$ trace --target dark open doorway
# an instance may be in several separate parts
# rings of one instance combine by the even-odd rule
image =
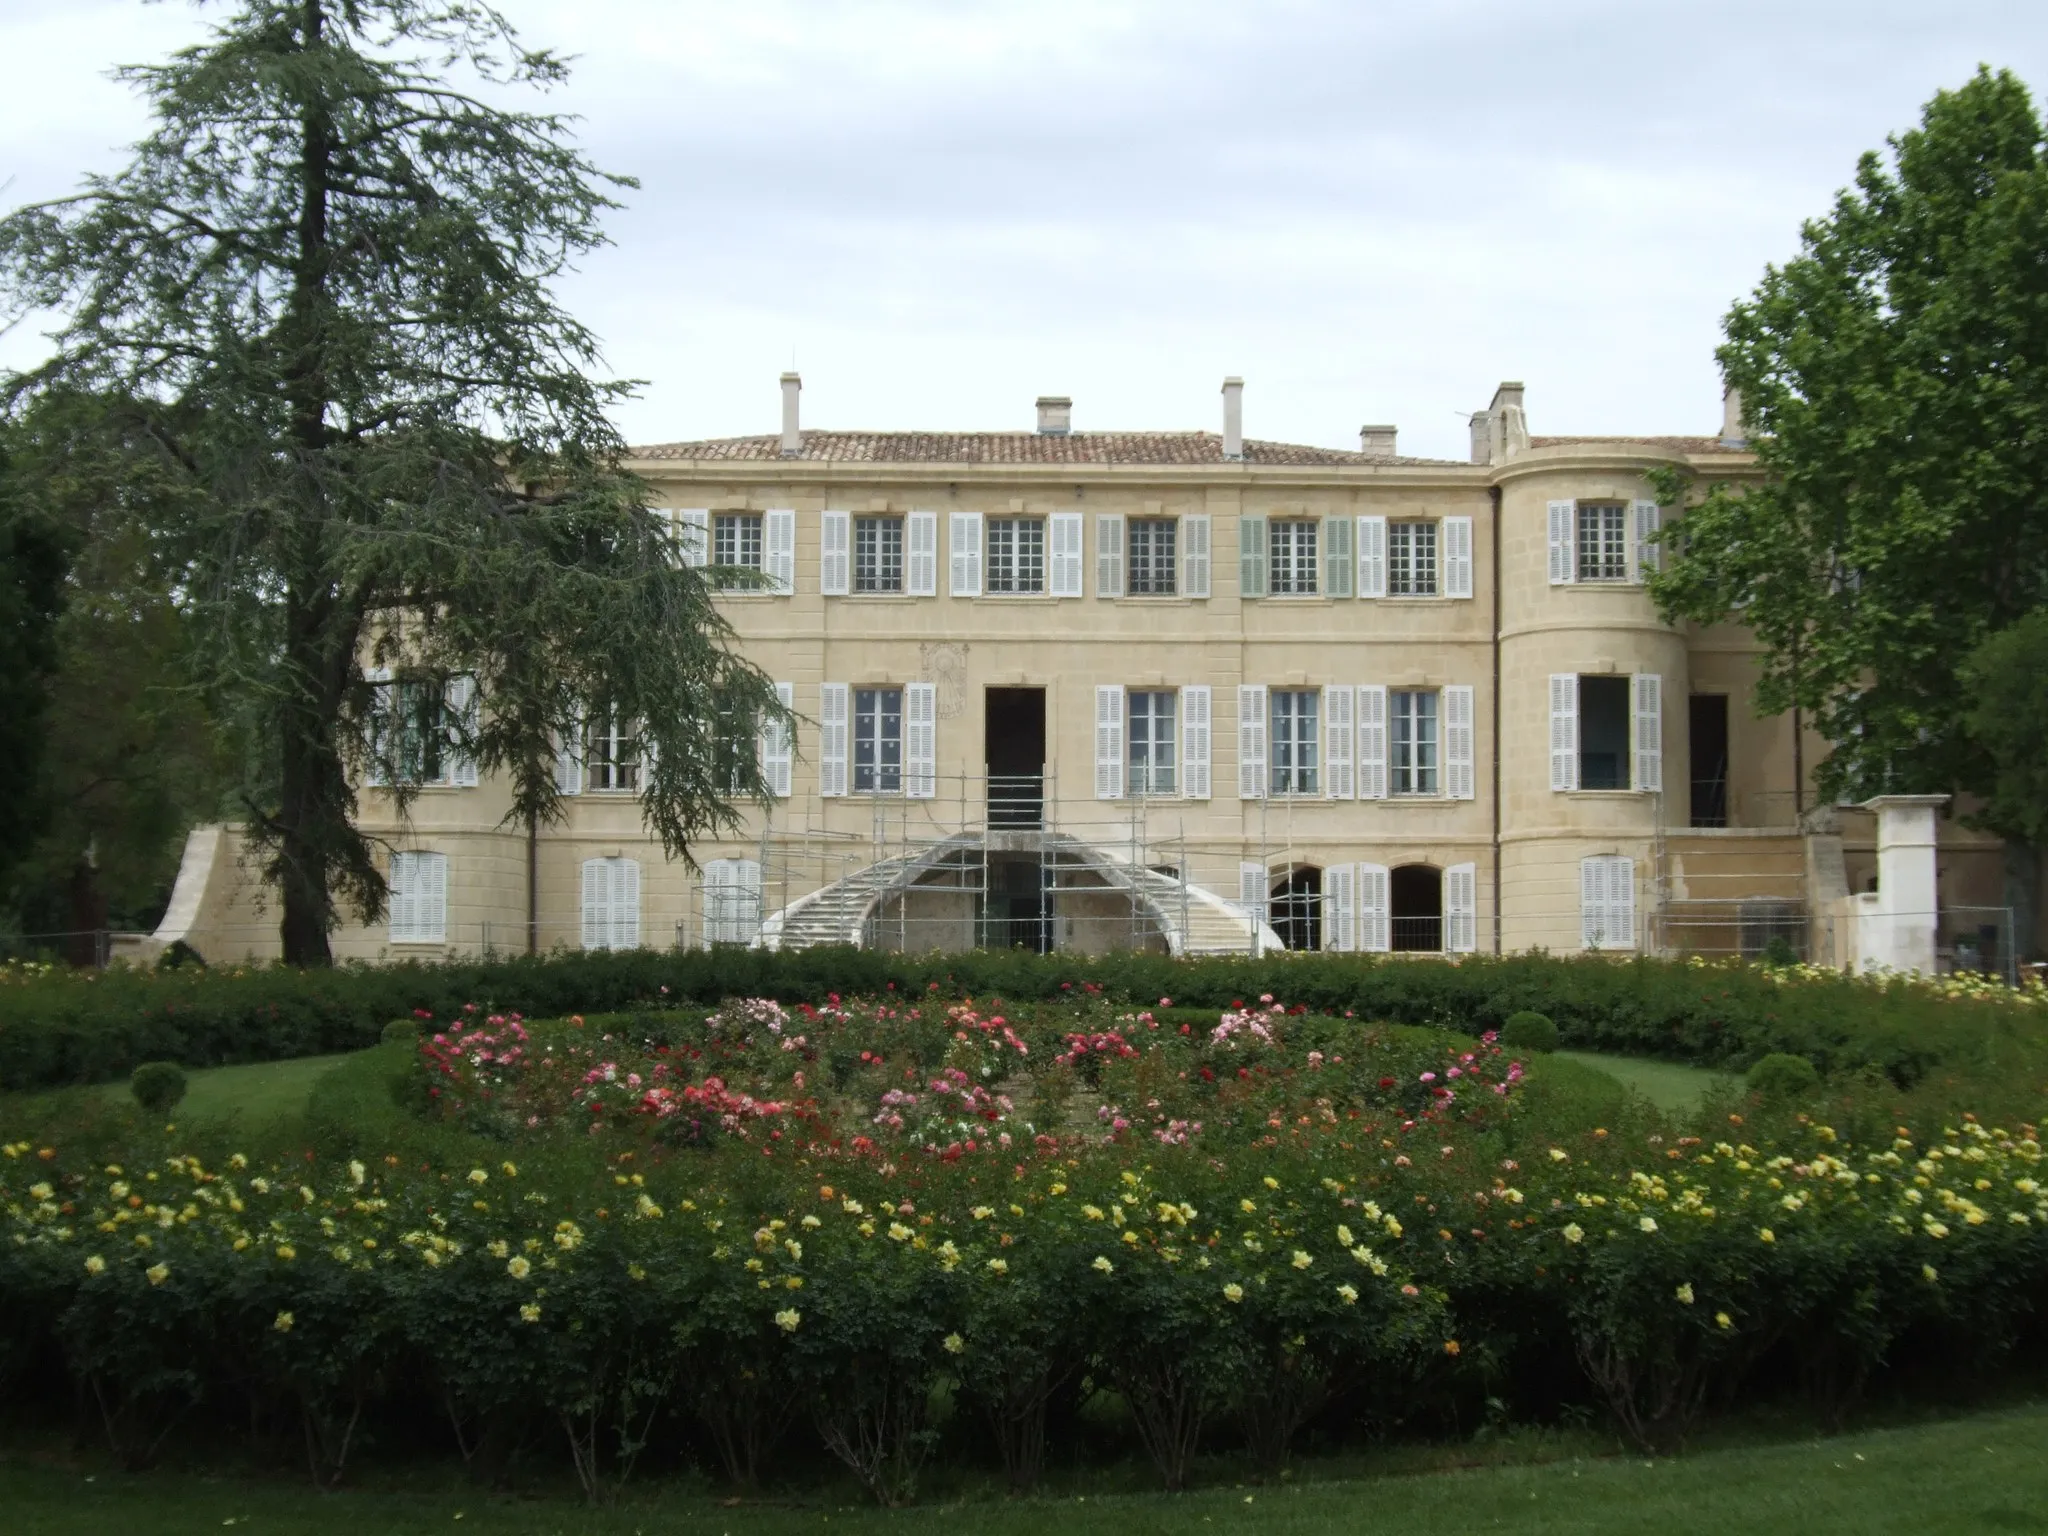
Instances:
[[[988,885],[983,912],[982,946],[989,948],[1021,948],[1038,953],[1049,953],[1053,947],[1049,887],[1050,867],[1036,855],[990,855],[988,862]]]
[[[990,827],[1035,828],[1043,825],[1043,779],[1046,742],[1044,688],[988,688],[985,700],[985,759],[988,777],[988,810]]]
[[[1429,865],[1408,865],[1394,868],[1390,875],[1391,947],[1394,951],[1435,952],[1443,949],[1443,883],[1441,870]]]
[[[1729,825],[1728,776],[1729,742],[1729,712],[1727,695],[1691,695],[1689,702],[1690,774],[1690,824],[1695,827],[1725,827]]]
[[[1319,950],[1322,946],[1322,915],[1323,901],[1322,870],[1312,867],[1298,866],[1289,870],[1273,883],[1270,890],[1269,922],[1284,946],[1290,950]]]

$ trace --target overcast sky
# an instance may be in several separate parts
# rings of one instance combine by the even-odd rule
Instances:
[[[1850,178],[1858,153],[1913,122],[1924,99],[1986,61],[2048,88],[2048,5],[2038,0],[1722,0],[1717,5],[1603,0],[1240,0],[503,0],[527,41],[580,57],[573,83],[553,104],[581,114],[586,147],[600,163],[644,183],[564,298],[604,337],[613,370],[648,382],[620,423],[636,443],[774,430],[778,373],[800,367],[808,427],[1028,429],[1037,394],[1071,394],[1076,429],[1218,427],[1221,377],[1244,375],[1249,436],[1350,447],[1362,422],[1397,422],[1404,452],[1464,457],[1464,419],[1503,377],[1526,380],[1532,429],[1540,433],[1707,432],[1719,423],[1713,352],[1721,314]],[[152,58],[200,33],[206,11],[125,0],[0,0],[0,207],[69,190],[82,170],[114,168],[145,123],[109,66]],[[34,334],[0,337],[0,361],[19,366],[40,352]]]

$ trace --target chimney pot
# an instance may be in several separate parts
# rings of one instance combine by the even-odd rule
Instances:
[[[1397,426],[1383,424],[1362,426],[1360,430],[1360,451],[1369,455],[1384,457],[1394,457],[1396,453]]]
[[[780,450],[783,457],[796,457],[802,452],[802,436],[800,427],[799,399],[801,387],[800,375],[793,371],[783,373],[780,378],[782,408]]]
[[[1244,457],[1242,404],[1244,383],[1241,377],[1231,376],[1223,381],[1221,393],[1223,397],[1223,423],[1222,446],[1223,457],[1229,461],[1241,461]]]
[[[1037,432],[1041,435],[1063,436],[1071,433],[1072,401],[1070,397],[1058,396],[1041,396],[1036,400],[1037,422]]]

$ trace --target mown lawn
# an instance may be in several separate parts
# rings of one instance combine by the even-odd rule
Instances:
[[[246,1126],[281,1123],[304,1114],[313,1084],[322,1074],[349,1057],[339,1054],[187,1071],[188,1092],[168,1118],[173,1121],[218,1122],[237,1115]],[[121,1100],[129,1097],[127,1081],[99,1085],[94,1092]]]
[[[165,1473],[134,1476],[0,1461],[0,1521],[11,1536],[69,1536],[73,1533],[217,1533],[225,1529],[313,1536],[335,1533],[485,1532],[617,1536],[673,1532],[696,1536],[778,1536],[832,1531],[851,1536],[921,1536],[970,1530],[977,1536],[1164,1536],[1212,1527],[1272,1536],[1384,1531],[1416,1536],[1509,1529],[1529,1533],[1656,1533],[1660,1536],[1747,1536],[1774,1532],[1913,1533],[2048,1531],[2048,1404],[1956,1419],[1772,1446],[1730,1449],[1653,1462],[1622,1456],[1353,1480],[1321,1480],[1308,1462],[1301,1482],[1280,1486],[1213,1488],[1178,1497],[1124,1494],[937,1503],[896,1512],[792,1498],[745,1504],[675,1487],[635,1489],[616,1507],[595,1511],[565,1500],[506,1499],[454,1483],[396,1482],[320,1495],[282,1478],[254,1481]]]
[[[1684,1112],[1696,1106],[1708,1093],[1720,1087],[1740,1085],[1741,1079],[1735,1074],[1666,1061],[1581,1051],[1558,1051],[1554,1055],[1611,1076],[1667,1112]]]

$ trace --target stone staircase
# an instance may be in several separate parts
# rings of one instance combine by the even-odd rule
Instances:
[[[798,949],[826,945],[860,944],[868,914],[886,894],[914,885],[920,875],[980,849],[980,835],[960,832],[918,852],[886,859],[867,866],[793,902],[764,920],[757,943],[768,949]]]

